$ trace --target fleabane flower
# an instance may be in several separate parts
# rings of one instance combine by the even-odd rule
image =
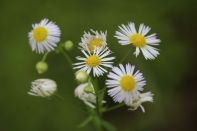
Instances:
[[[52,95],[56,92],[57,88],[57,85],[55,81],[50,79],[38,79],[34,81],[33,81],[31,86],[31,90],[27,93],[30,95],[44,97],[48,97]]]
[[[90,51],[86,50],[81,50],[85,57],[81,57],[79,56],[75,58],[81,62],[79,62],[74,64],[74,69],[78,69],[87,72],[89,75],[91,71],[93,72],[93,76],[101,76],[105,73],[107,72],[106,67],[111,68],[113,63],[113,61],[111,61],[115,59],[115,57],[110,57],[111,52],[107,47],[104,47],[100,48],[96,48],[92,54]]]
[[[143,106],[142,107],[142,103],[149,102],[153,102],[153,94],[151,92],[148,92],[144,93],[138,93],[134,98],[133,96],[133,100],[127,105],[131,107],[130,110],[136,110],[139,106],[141,108],[142,112],[145,112],[145,110]]]
[[[61,32],[59,28],[56,24],[52,22],[47,19],[42,19],[40,23],[33,24],[32,27],[33,27],[32,31],[28,33],[30,45],[32,49],[32,51],[35,51],[39,53],[44,53],[45,51],[49,52],[53,50],[57,45],[57,44],[60,40],[60,36]]]
[[[108,95],[110,95],[113,99],[114,101],[119,103],[123,102],[128,105],[129,104],[133,101],[133,98],[138,92],[143,90],[143,87],[146,83],[142,74],[138,71],[134,72],[135,67],[130,65],[131,64],[126,64],[125,67],[121,64],[117,67],[113,67],[111,72],[107,75],[108,79],[107,78],[106,83],[108,90]]]
[[[136,49],[134,53],[136,57],[139,55],[140,51],[140,49],[146,59],[155,59],[159,54],[158,49],[152,46],[155,46],[159,45],[160,41],[160,39],[157,39],[156,34],[147,35],[151,28],[147,26],[143,25],[145,24],[140,24],[139,29],[138,31],[137,31],[134,23],[128,23],[128,25],[121,24],[123,25],[119,26],[119,31],[116,31],[116,35],[114,36],[120,41],[118,42],[122,45],[127,45],[132,44]]]
[[[92,108],[95,108],[96,98],[94,88],[92,84],[90,83],[83,83],[85,84],[81,84],[77,87],[76,88],[74,92],[75,96],[82,100],[85,104]]]
[[[81,42],[79,44],[80,47],[85,50],[90,50],[88,51],[92,52],[97,48],[105,47],[107,45],[106,40],[107,33],[105,32],[99,31],[101,32],[95,31],[91,29],[91,32],[93,33],[88,32],[84,32],[84,34],[82,38],[81,37]]]

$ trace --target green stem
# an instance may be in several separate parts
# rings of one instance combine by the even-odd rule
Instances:
[[[46,52],[43,56],[41,61],[44,62],[45,62],[46,59],[48,55],[48,52]]]
[[[60,95],[55,93],[54,96],[59,99],[62,100],[64,100],[64,97]]]
[[[90,116],[82,122],[78,127],[80,128],[85,127],[88,123],[92,121],[93,117],[91,116]]]
[[[102,121],[103,121],[101,117],[101,111],[100,110],[101,106],[100,102],[99,98],[100,100],[99,95],[99,88],[97,79],[94,79],[90,78],[90,82],[91,80],[93,84],[95,89],[96,99],[96,109],[94,110],[95,114],[94,112],[94,117],[93,121],[95,125],[95,127],[96,127],[98,131],[102,131],[103,129],[102,125]]]
[[[116,105],[107,109],[102,111],[103,112],[108,112],[119,108],[124,106],[126,104],[122,103],[117,105]]]
[[[61,49],[60,50],[60,51],[66,59],[70,65],[72,69],[73,66],[72,65],[73,63],[69,56],[66,52]]]
[[[129,49],[129,50],[124,57],[120,60],[118,64],[123,62],[129,55],[131,51],[131,49]]]
[[[100,110],[99,97],[98,98],[99,94],[98,83],[96,79],[94,82],[96,96],[96,110],[99,117],[100,117]]]

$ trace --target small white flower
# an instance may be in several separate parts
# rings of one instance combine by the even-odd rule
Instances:
[[[27,93],[30,95],[36,96],[47,97],[52,95],[56,92],[57,88],[56,82],[50,79],[36,79],[38,80],[33,81],[31,86],[31,90]]]
[[[105,31],[105,33],[101,31],[100,30],[100,34],[98,31],[95,31],[91,29],[91,32],[94,34],[92,34],[89,32],[84,32],[84,34],[82,38],[81,39],[81,43],[80,41],[79,46],[84,50],[90,50],[88,51],[92,52],[97,48],[105,47],[107,45],[106,41],[106,37],[107,33]]]
[[[119,26],[119,31],[116,31],[116,35],[115,36],[118,40],[119,38],[119,43],[122,45],[127,45],[131,44],[136,47],[136,49],[134,53],[136,56],[137,57],[139,55],[140,51],[141,50],[146,60],[147,59],[155,59],[159,54],[158,49],[152,46],[156,46],[159,45],[160,41],[160,39],[157,39],[155,33],[150,35],[146,36],[148,32],[149,32],[151,28],[147,26],[143,25],[145,24],[140,24],[139,29],[140,30],[136,31],[136,28],[134,23],[128,23],[128,25],[123,25]]]
[[[81,50],[82,52],[85,56],[86,57],[81,57],[79,56],[75,58],[81,62],[79,62],[74,64],[74,69],[79,69],[83,71],[85,71],[89,74],[93,69],[93,75],[98,77],[99,76],[100,76],[107,72],[107,70],[103,67],[106,67],[111,68],[113,63],[114,62],[110,61],[115,59],[115,57],[110,57],[108,56],[112,53],[111,52],[106,46],[103,50],[103,48],[96,48],[92,54],[90,51]]]
[[[60,40],[60,34],[61,34],[60,30],[58,26],[52,22],[48,22],[50,21],[47,19],[42,19],[40,23],[34,24],[31,26],[33,27],[32,31],[28,33],[30,45],[33,51],[35,51],[39,53],[44,53],[45,51],[49,52],[53,50],[57,45],[57,44]]]
[[[142,74],[138,71],[137,70],[134,74],[134,69],[135,67],[128,64],[124,67],[121,63],[119,66],[120,67],[113,67],[111,72],[108,75],[108,80],[106,80],[106,84],[108,89],[109,87],[108,93],[113,99],[116,102],[120,102],[118,103],[125,102],[125,104],[130,104],[133,99],[134,96],[137,95],[138,91],[142,91],[143,89],[143,87],[146,83]]]
[[[136,95],[133,99],[133,100],[128,106],[132,107],[129,109],[132,110],[136,110],[139,106],[142,110],[142,112],[145,112],[145,110],[143,106],[142,107],[142,103],[147,102],[153,102],[153,94],[151,92],[147,92],[145,93],[138,93],[138,95]]]
[[[81,84],[77,87],[76,88],[74,94],[75,92],[75,96],[82,100],[85,104],[92,108],[95,108],[96,98],[94,89],[92,84],[88,83],[83,83],[85,84]]]

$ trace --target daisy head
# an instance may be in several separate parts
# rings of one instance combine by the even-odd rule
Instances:
[[[116,57],[110,57],[111,51],[106,47],[104,48],[97,48],[91,53],[90,51],[86,50],[81,50],[84,56],[85,57],[81,57],[79,56],[75,58],[81,62],[79,62],[74,64],[74,69],[78,69],[87,72],[89,75],[91,71],[93,72],[93,76],[97,76],[97,77],[102,75],[107,72],[106,67],[111,68],[113,63],[112,60],[116,59],[114,58]]]
[[[138,71],[134,72],[134,68],[136,67],[130,65],[130,64],[125,65],[125,67],[121,64],[117,67],[113,67],[111,72],[108,75],[108,80],[107,78],[106,83],[108,90],[108,94],[112,97],[115,102],[120,102],[118,103],[125,102],[126,104],[130,104],[133,99],[134,96],[137,95],[138,92],[143,90],[143,87],[146,83],[142,74]]]
[[[44,53],[45,51],[49,52],[53,50],[57,45],[57,44],[60,40],[60,34],[61,34],[60,30],[58,26],[52,22],[51,23],[48,19],[44,19],[39,23],[33,24],[32,26],[33,28],[31,32],[29,32],[29,39],[30,45],[33,51],[35,51],[39,53]]]
[[[91,29],[91,32],[93,33],[88,32],[84,32],[84,34],[82,38],[81,39],[81,43],[80,41],[79,46],[86,50],[88,49],[91,53],[92,52],[97,48],[100,48],[105,46],[107,45],[106,41],[106,37],[107,33],[105,32],[99,31],[101,32],[95,31]]]
[[[152,46],[156,46],[159,45],[160,41],[160,39],[157,39],[156,34],[147,35],[151,28],[147,26],[143,25],[145,24],[140,24],[139,29],[140,30],[136,30],[135,24],[133,23],[128,23],[128,25],[123,25],[119,26],[119,31],[116,31],[116,35],[114,36],[120,41],[118,42],[122,45],[127,45],[132,44],[136,49],[134,53],[136,56],[137,57],[139,55],[140,51],[142,52],[146,60],[147,59],[155,59],[159,54],[158,49]]]

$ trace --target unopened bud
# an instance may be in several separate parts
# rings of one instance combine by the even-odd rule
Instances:
[[[82,83],[87,82],[88,78],[88,74],[84,71],[79,71],[77,72],[76,72],[75,76],[77,81]]]
[[[68,51],[72,50],[73,46],[73,42],[69,40],[67,41],[63,44],[63,47],[66,48],[64,49]]]
[[[36,68],[38,73],[41,74],[45,73],[48,69],[48,66],[46,62],[41,61],[36,64]]]
[[[92,84],[93,83],[88,83],[88,85],[86,87],[85,85],[84,92],[89,93],[95,93],[94,88]]]
[[[31,90],[27,93],[30,95],[44,97],[48,97],[52,95],[56,92],[57,88],[57,85],[55,81],[50,79],[38,79],[34,81],[33,81],[31,86]]]
[[[85,90],[85,89],[88,85],[92,85],[89,83],[82,83],[84,84],[80,84],[80,85],[76,87],[74,94],[75,92],[75,96],[82,100],[85,104],[92,108],[95,108],[96,99],[96,95],[93,93],[87,93]]]

